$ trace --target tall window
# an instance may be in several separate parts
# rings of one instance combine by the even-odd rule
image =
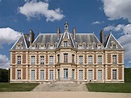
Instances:
[[[40,56],[40,64],[44,64],[44,56]]]
[[[53,80],[54,74],[53,75],[53,70],[50,70],[50,80]]]
[[[44,70],[40,70],[40,79],[43,80],[44,80]]]
[[[49,60],[49,64],[53,64],[54,62],[54,57],[52,56],[50,56]]]
[[[102,70],[98,70],[98,80],[102,80]]]
[[[79,56],[79,64],[83,64],[83,56]]]
[[[21,70],[17,70],[17,79],[21,79]]]
[[[92,80],[93,76],[93,71],[92,70],[88,70],[88,80]]]
[[[113,69],[113,79],[116,80],[117,78],[117,70],[115,69]]]
[[[21,64],[21,56],[17,56],[17,64]]]
[[[74,63],[74,54],[72,54],[72,63]]]
[[[100,54],[98,57],[98,64],[102,64],[102,56]]]
[[[60,55],[59,54],[57,55],[58,59],[58,63],[60,63]]]
[[[68,61],[68,54],[66,53],[64,53],[64,63],[67,63]]]
[[[92,64],[93,63],[92,58],[92,56],[88,56],[88,64]]]
[[[83,80],[83,70],[79,70],[79,80]]]
[[[56,70],[58,71],[58,80],[60,80],[60,69]]]
[[[72,69],[72,79],[74,79],[75,69]]]
[[[64,47],[67,47],[68,45],[67,41],[64,41]]]
[[[31,70],[31,80],[35,80],[35,70]]]
[[[114,55],[112,56],[113,64],[117,64],[117,55]]]
[[[35,56],[31,56],[31,64],[35,64]]]

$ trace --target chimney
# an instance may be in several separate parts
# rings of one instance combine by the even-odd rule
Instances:
[[[33,31],[34,30],[30,30],[30,45],[34,40],[34,35],[35,35]]]
[[[75,26],[73,29],[73,37],[75,41],[76,30]]]
[[[100,41],[104,46],[104,30],[101,30],[100,35]]]
[[[59,40],[60,34],[60,28],[58,26],[57,31],[57,36]]]
[[[28,41],[29,41],[29,34],[24,34],[25,39]]]

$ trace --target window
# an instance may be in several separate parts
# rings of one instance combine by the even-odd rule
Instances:
[[[97,49],[101,49],[101,45],[99,45],[98,44]]]
[[[50,49],[53,49],[53,45],[50,45]]]
[[[21,64],[21,56],[17,56],[17,64]]]
[[[98,70],[98,80],[102,80],[102,70]]]
[[[92,49],[92,45],[89,45],[89,49]]]
[[[56,70],[58,71],[58,80],[60,80],[60,69]]]
[[[102,56],[99,55],[98,58],[98,64],[102,64]]]
[[[113,44],[113,49],[116,49],[116,44]]]
[[[17,49],[21,49],[21,45],[17,45]]]
[[[17,79],[21,79],[21,70],[17,70]]]
[[[64,79],[68,79],[68,69],[64,69]]]
[[[83,80],[83,70],[79,70],[79,80]]]
[[[93,63],[92,60],[92,56],[88,56],[88,64],[92,64]]]
[[[49,64],[53,64],[54,62],[54,57],[52,56],[50,56],[49,60]]]
[[[83,56],[79,56],[79,64],[83,64]]]
[[[64,53],[64,63],[67,63],[68,61],[68,54],[66,53]]]
[[[88,80],[92,80],[93,76],[93,74],[92,70],[88,70]]]
[[[45,49],[44,46],[45,45],[39,45],[39,49]]]
[[[31,56],[31,64],[35,64],[35,56]]]
[[[40,56],[40,64],[44,64],[44,56]]]
[[[116,80],[117,78],[117,70],[115,69],[113,69],[113,79]]]
[[[72,63],[74,63],[74,54],[72,54]]]
[[[53,80],[54,74],[53,75],[53,70],[50,70],[50,80]]]
[[[35,70],[31,70],[31,80],[35,80]]]
[[[43,80],[44,80],[44,70],[40,70],[40,79]]]
[[[67,41],[64,41],[64,47],[67,47],[68,45]]]
[[[32,49],[35,49],[35,45],[32,45]]]
[[[74,77],[75,69],[72,69],[72,79],[74,79]]]
[[[82,45],[79,45],[78,49],[82,49]]]
[[[117,64],[117,55],[114,55],[112,56],[113,64]]]
[[[58,63],[60,63],[60,55],[59,54],[57,55],[58,59]]]

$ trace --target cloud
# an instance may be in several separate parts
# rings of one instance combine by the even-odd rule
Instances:
[[[111,30],[116,32],[120,31],[124,34],[131,34],[131,24],[123,25],[125,24],[118,24],[117,26],[111,25],[104,28],[105,31],[110,31]]]
[[[99,21],[94,21],[96,22],[91,23],[95,25],[96,24],[101,24],[101,22]]]
[[[64,14],[63,16],[61,9],[59,8],[53,10],[49,10],[49,4],[44,2],[38,1],[40,2],[34,2],[30,1],[32,2],[27,2],[22,6],[17,9],[19,9],[19,13],[20,13],[26,16],[28,20],[29,19],[32,17],[35,17],[42,16],[46,17],[46,21],[51,21],[52,22],[56,20],[60,20],[59,21],[63,18],[64,18]]]
[[[18,38],[18,36],[19,38],[21,34],[18,32],[8,27],[6,28],[0,28],[0,47],[4,44],[10,44],[15,42]]]
[[[6,69],[9,68],[10,64],[10,60],[4,55],[0,54],[0,68]]]
[[[131,63],[131,61],[128,61],[128,63]]]
[[[131,0],[102,0],[103,4],[103,9],[106,16],[109,17],[109,20],[114,20],[123,18],[121,19],[127,19],[130,23],[131,21],[131,9],[130,11],[131,7]]]

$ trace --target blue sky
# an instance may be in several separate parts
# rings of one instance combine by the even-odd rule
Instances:
[[[44,32],[56,32],[57,27],[60,27],[61,31],[62,32],[64,28],[64,23],[67,21],[69,24],[69,28],[70,32],[72,32],[72,28],[75,27],[77,32],[83,32],[90,33],[94,32],[99,39],[99,34],[100,30],[104,29],[106,34],[108,34],[111,29],[113,34],[116,37],[125,49],[125,67],[131,67],[131,56],[130,58],[131,52],[131,4],[131,0],[78,0],[0,0],[0,68],[5,68],[9,67],[9,63],[10,59],[9,50],[11,47],[15,42],[17,40],[21,33],[29,33],[30,28],[31,29],[35,32],[35,38],[39,33]]]

